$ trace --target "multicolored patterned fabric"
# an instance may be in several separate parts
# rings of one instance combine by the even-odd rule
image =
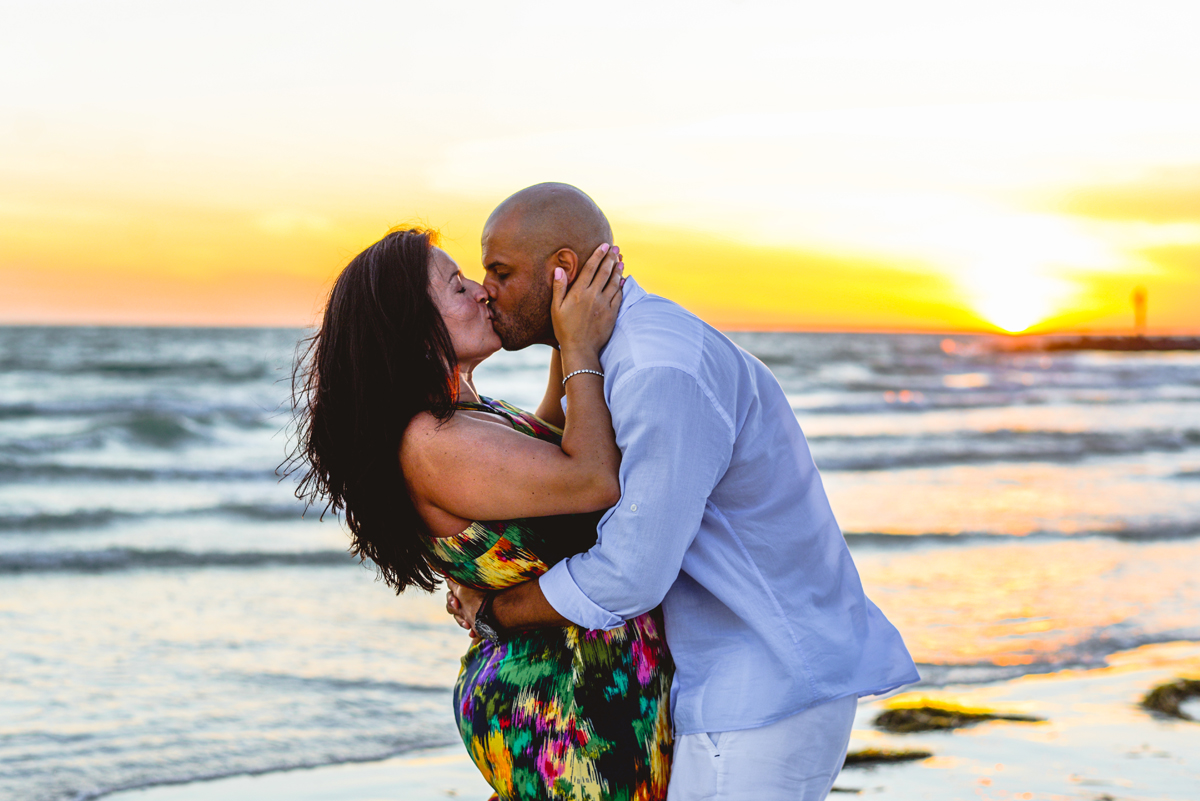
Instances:
[[[657,609],[610,631],[588,631],[575,626],[523,632],[496,646],[485,640],[469,648],[454,692],[459,731],[472,758],[501,801],[655,801],[666,798],[672,746],[669,695],[673,665],[664,639],[661,615]],[[587,549],[595,540],[596,514],[475,522],[459,535],[429,540],[429,562],[455,581],[482,589],[499,589],[536,578],[565,556]],[[537,418],[503,402],[484,398],[482,404],[462,403],[459,407],[506,416],[518,431],[558,444],[562,432]]]

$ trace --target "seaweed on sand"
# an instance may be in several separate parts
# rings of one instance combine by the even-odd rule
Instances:
[[[976,710],[947,706],[924,705],[917,707],[906,707],[890,709],[880,714],[874,721],[876,726],[887,731],[899,733],[954,729],[972,725],[986,721],[997,720],[1024,722],[1045,722],[1044,718],[1027,715],[996,713],[984,710]]]
[[[1141,702],[1142,707],[1155,712],[1185,720],[1196,720],[1180,708],[1181,703],[1191,698],[1200,697],[1200,680],[1192,679],[1179,679],[1156,687],[1144,696]]]
[[[921,750],[898,750],[869,748],[847,753],[843,767],[872,767],[879,764],[895,763],[922,760],[932,756],[932,752]]]

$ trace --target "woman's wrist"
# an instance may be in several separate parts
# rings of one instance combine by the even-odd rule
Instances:
[[[569,379],[582,375],[594,375],[603,379],[604,373],[600,370],[584,368],[567,373],[563,378],[561,382],[564,390]]]
[[[561,363],[563,375],[583,369],[601,370],[598,350],[581,346],[564,346],[560,352]]]

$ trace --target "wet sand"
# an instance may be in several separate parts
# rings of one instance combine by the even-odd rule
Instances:
[[[1200,677],[1200,644],[1188,642],[1147,646],[1111,656],[1104,668],[1027,676],[994,684],[950,686],[861,702],[850,749],[927,750],[934,755],[922,761],[843,770],[834,799],[858,795],[890,799],[1094,799],[1194,799],[1200,796],[1200,722],[1161,717],[1139,707],[1139,699],[1154,686],[1181,677]],[[114,801],[378,801],[389,798],[416,801],[453,798],[486,799],[490,792],[460,748],[451,746],[376,763],[345,765],[132,791],[106,796]],[[952,731],[894,734],[878,731],[871,723],[885,709],[926,702],[1040,717],[1043,723],[991,721]],[[1184,704],[1184,711],[1200,719],[1200,699]]]
[[[460,745],[455,745],[422,751],[378,762],[346,764],[148,788],[112,794],[103,798],[113,801],[280,801],[443,801],[452,798],[486,800],[492,792]]]
[[[850,748],[922,749],[934,753],[929,759],[914,763],[844,770],[836,787],[874,797],[900,799],[1195,799],[1200,797],[1200,722],[1161,717],[1139,707],[1139,700],[1156,685],[1183,676],[1200,676],[1200,645],[1189,642],[1148,646],[1110,656],[1107,668],[1034,675],[990,685],[949,687],[903,694],[883,701],[861,704]],[[878,731],[870,724],[882,709],[923,700],[1046,718],[1044,723],[988,722],[953,731],[893,734]],[[1195,702],[1184,710],[1200,713]]]

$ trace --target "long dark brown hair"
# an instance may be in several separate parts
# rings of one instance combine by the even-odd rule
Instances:
[[[298,498],[343,516],[352,536],[351,553],[374,562],[382,579],[398,593],[411,585],[432,592],[439,584],[425,558],[420,536],[427,531],[413,504],[400,469],[399,448],[404,431],[415,414],[426,411],[443,420],[452,416],[457,392],[457,367],[452,341],[429,291],[430,248],[436,244],[436,232],[419,228],[396,229],[351,260],[333,285],[319,331],[301,343],[292,379],[296,442],[285,472],[306,468],[295,491]]]

